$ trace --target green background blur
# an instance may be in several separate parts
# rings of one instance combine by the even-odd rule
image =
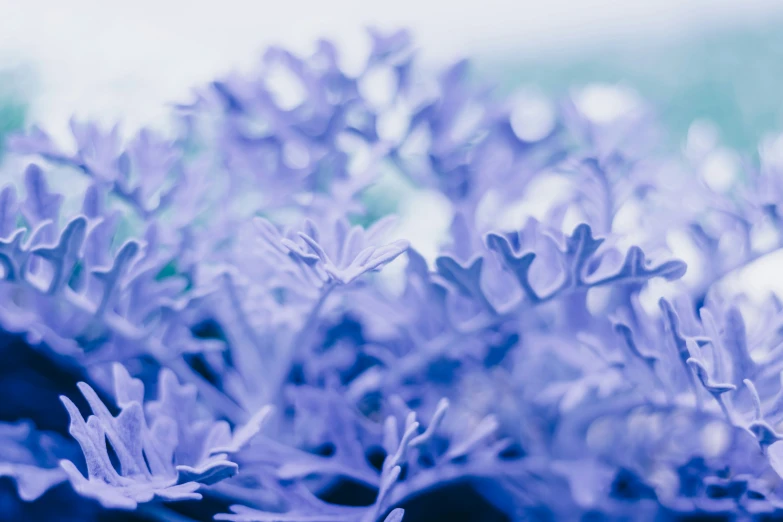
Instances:
[[[703,34],[695,33],[665,41],[660,38],[636,43],[595,45],[580,50],[565,44],[561,50],[548,49],[535,57],[528,51],[523,55],[508,52],[489,57],[479,57],[474,60],[474,73],[483,80],[489,79],[497,84],[499,94],[506,94],[521,86],[533,86],[554,99],[566,95],[570,89],[594,82],[625,85],[634,89],[656,106],[673,144],[681,143],[690,124],[697,119],[708,119],[717,125],[723,143],[745,153],[753,153],[760,139],[767,133],[783,130],[783,24],[770,24],[760,27],[715,29]],[[30,104],[35,103],[35,95],[25,94],[35,78],[35,63],[28,69],[0,70],[0,137],[25,125]]]
[[[17,70],[0,70],[0,155],[2,154],[5,136],[9,133],[23,128],[26,122],[28,103],[27,96],[23,94],[21,86],[26,83],[24,79],[25,74]]]
[[[723,143],[746,153],[753,152],[764,134],[783,131],[783,25],[771,24],[766,27],[722,30],[700,35],[692,35],[670,42],[649,42],[635,45],[595,47],[584,51],[565,51],[556,55],[515,59],[511,57],[477,63],[476,74],[500,79],[500,92],[509,92],[519,85],[531,85],[554,97],[567,94],[572,87],[594,82],[617,83],[633,88],[656,106],[672,140],[683,140],[690,124],[697,119],[708,119],[717,125]]]

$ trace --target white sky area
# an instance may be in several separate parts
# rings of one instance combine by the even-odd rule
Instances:
[[[390,0],[292,0],[275,2],[256,0],[0,0],[0,69],[22,67],[34,73],[26,98],[32,101],[30,121],[40,124],[60,139],[67,139],[67,120],[72,116],[94,119],[108,125],[121,121],[126,132],[144,125],[165,125],[169,102],[188,100],[190,88],[233,70],[249,70],[267,45],[278,44],[306,53],[320,36],[332,39],[339,45],[347,67],[357,67],[367,51],[364,29],[369,24],[384,29],[411,28],[424,63],[445,64],[461,56],[512,59],[516,56],[546,55],[556,59],[558,53],[609,43],[627,46],[651,41],[662,41],[727,26],[750,25],[783,14],[783,0]],[[448,211],[436,212],[438,200],[411,200],[408,209],[431,209],[427,217],[403,210],[403,223],[420,240],[418,248],[434,248],[432,238],[448,224]],[[783,281],[780,276],[768,277],[776,270],[770,266],[760,270],[746,284],[763,293],[770,281]]]
[[[413,31],[425,62],[443,63],[461,56],[512,56],[516,54],[551,53],[605,41],[629,42],[647,38],[667,39],[676,35],[728,24],[753,23],[775,13],[783,13],[783,2],[776,0],[567,0],[398,0],[382,2],[370,0],[296,0],[290,1],[244,0],[0,0],[0,68],[18,65],[33,66],[36,76],[30,97],[33,101],[32,120],[61,135],[71,114],[113,122],[120,118],[128,129],[160,122],[165,118],[167,102],[187,99],[189,89],[230,70],[250,68],[265,46],[275,42],[305,52],[319,36],[328,37],[339,43],[347,61],[359,61],[365,48],[362,28],[370,24],[383,28],[410,27]]]

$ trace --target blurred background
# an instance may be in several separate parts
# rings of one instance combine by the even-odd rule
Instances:
[[[170,103],[189,101],[191,89],[233,71],[252,72],[266,46],[277,44],[301,53],[310,53],[319,37],[338,43],[344,70],[359,72],[369,49],[365,29],[369,25],[386,31],[406,27],[413,31],[422,66],[440,69],[463,57],[471,58],[475,81],[491,85],[499,97],[522,91],[543,102],[524,114],[531,121],[546,121],[553,100],[573,94],[599,118],[622,112],[641,98],[652,102],[666,131],[664,145],[674,154],[692,147],[714,151],[711,167],[729,179],[738,172],[741,158],[756,156],[760,142],[783,151],[783,0],[643,0],[515,0],[396,0],[390,3],[361,0],[294,0],[276,3],[266,0],[138,0],[120,3],[101,0],[0,0],[0,148],[3,136],[35,122],[67,146],[71,143],[68,121],[72,117],[95,120],[108,127],[120,121],[126,135],[142,126],[167,127]],[[422,253],[436,254],[436,239],[450,226],[449,208],[441,200],[380,183],[373,205],[377,212],[393,211],[401,215],[400,235],[411,240]],[[777,273],[782,256],[768,256],[742,276],[741,286],[752,293],[765,296],[771,280],[783,290],[783,279],[769,276]],[[406,203],[398,208],[387,208],[393,199]]]
[[[493,0],[475,1],[397,0],[390,2],[297,0],[284,2],[236,0],[139,0],[119,3],[96,0],[0,0],[0,134],[34,122],[64,138],[70,116],[87,117],[111,124],[120,119],[128,132],[142,125],[166,125],[167,103],[188,99],[190,88],[229,71],[250,69],[266,45],[281,44],[305,53],[320,36],[340,43],[346,67],[362,63],[364,25],[390,29],[405,26],[412,28],[424,63],[441,66],[464,55],[473,59],[475,76],[493,81],[500,95],[525,87],[556,97],[578,87],[598,83],[629,88],[656,105],[675,145],[681,143],[694,119],[713,122],[722,143],[750,153],[764,135],[783,127],[783,3],[779,0],[640,0],[626,3],[607,0]]]

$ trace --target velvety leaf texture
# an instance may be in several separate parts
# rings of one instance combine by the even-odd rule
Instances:
[[[408,32],[369,32],[371,50],[361,73],[346,73],[334,45],[322,40],[307,57],[274,47],[263,54],[256,73],[218,78],[172,109],[176,125],[166,131],[145,129],[126,139],[120,129],[73,120],[74,147],[62,146],[37,126],[9,140],[0,189],[0,387],[0,472],[3,515],[48,520],[379,522],[578,520],[773,520],[783,517],[783,310],[779,296],[743,287],[743,276],[783,248],[779,157],[762,153],[723,191],[704,181],[709,153],[670,153],[654,142],[655,113],[647,106],[597,119],[571,97],[553,105],[546,133],[522,132],[537,115],[516,109],[523,97],[503,101],[474,82],[464,61],[435,74],[417,64]],[[430,231],[434,211],[452,225],[440,235]]]

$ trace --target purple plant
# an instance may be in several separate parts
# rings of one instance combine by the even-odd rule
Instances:
[[[320,41],[313,55],[301,58],[278,48],[265,53],[259,75],[227,77],[196,91],[193,102],[175,107],[177,127],[169,137],[145,129],[126,142],[118,130],[74,122],[75,151],[63,148],[37,127],[11,140],[5,171],[27,163],[22,186],[7,184],[0,193],[0,326],[3,342],[0,477],[6,477],[2,511],[15,520],[198,520],[324,522],[587,520],[745,519],[783,516],[783,306],[772,292],[766,300],[745,295],[736,275],[781,247],[779,167],[765,153],[727,188],[703,178],[703,158],[687,154],[682,159],[661,152],[651,111],[643,105],[608,119],[594,118],[575,98],[564,101],[534,133],[526,131],[515,105],[472,85],[464,61],[434,77],[416,65],[408,35],[370,33],[371,53],[360,76],[345,74],[333,45]],[[395,220],[377,208],[379,186],[384,207],[405,209],[408,194],[440,195],[452,217],[447,237],[401,238]],[[407,188],[402,192],[382,189],[391,181]]]

